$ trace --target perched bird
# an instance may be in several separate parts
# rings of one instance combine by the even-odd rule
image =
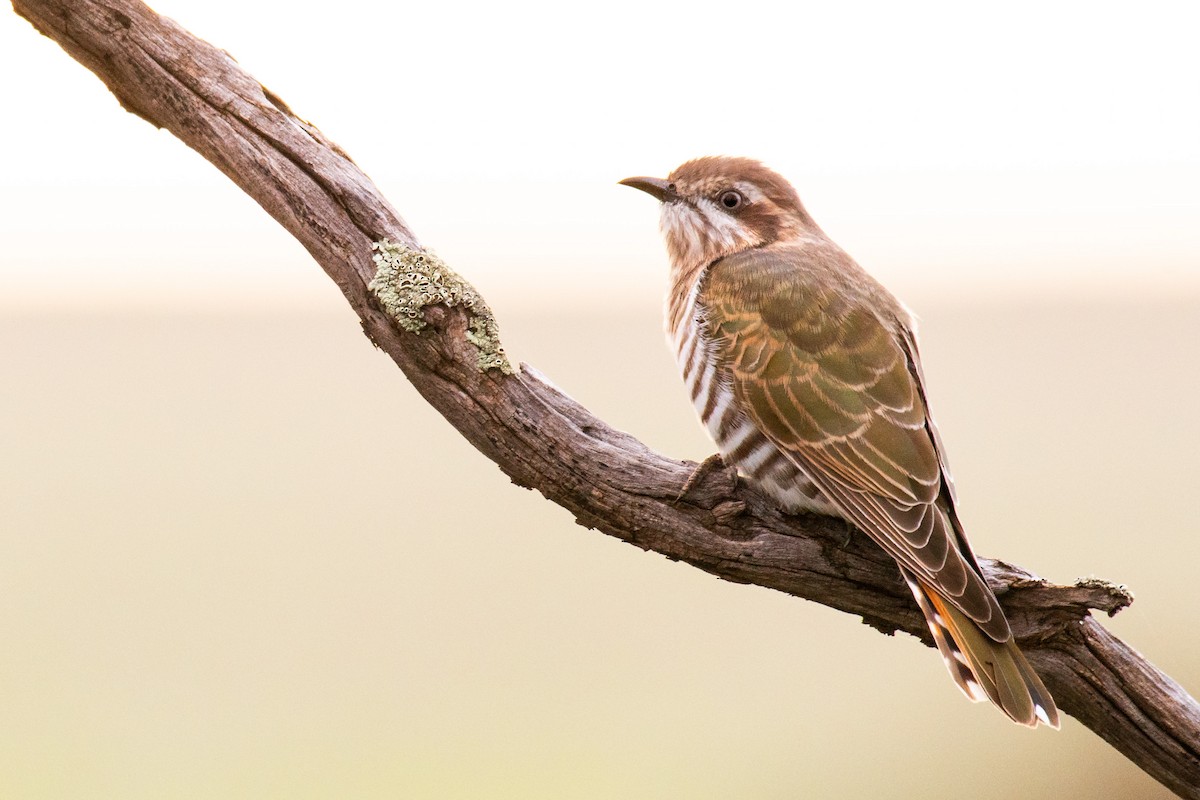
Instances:
[[[840,516],[867,534],[894,559],[916,599],[955,683],[974,701],[990,700],[1018,724],[1058,726],[1058,711],[1049,693],[1017,646],[1005,616],[985,581],[957,514],[954,490],[940,437],[929,412],[912,314],[819,229],[786,179],[749,158],[707,157],[684,163],[666,179],[635,177],[620,182],[661,200],[661,227],[671,263],[665,325],[691,398],[724,461],[790,512],[805,510]]]

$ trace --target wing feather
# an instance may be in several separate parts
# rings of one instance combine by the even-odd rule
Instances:
[[[927,408],[915,339],[902,308],[888,295],[880,308],[881,289],[859,270],[851,276],[868,281],[866,290],[846,282],[844,273],[859,269],[843,255],[844,262],[829,264],[831,250],[825,249],[816,258],[799,245],[732,256],[714,263],[707,271],[701,297],[705,307],[708,331],[728,372],[735,397],[758,428],[791,461],[806,474],[851,522],[875,539],[900,564],[1001,643],[1012,635],[963,535],[954,508],[953,489],[937,433]]]

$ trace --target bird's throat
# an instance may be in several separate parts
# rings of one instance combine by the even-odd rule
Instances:
[[[688,273],[700,269],[722,257],[760,245],[762,241],[760,237],[733,217],[723,211],[709,199],[701,198],[693,201],[678,201],[664,203],[661,210],[660,223],[674,272]]]

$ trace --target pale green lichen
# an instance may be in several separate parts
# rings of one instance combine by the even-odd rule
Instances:
[[[500,344],[498,324],[484,301],[472,286],[461,278],[432,252],[417,250],[384,239],[372,244],[376,273],[368,285],[391,318],[407,331],[418,332],[425,328],[424,308],[431,305],[463,306],[470,315],[467,339],[478,351],[477,366],[482,371],[496,369],[505,374],[512,374],[513,370]]]

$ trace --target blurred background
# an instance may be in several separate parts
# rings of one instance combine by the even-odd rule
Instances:
[[[169,135],[124,112],[96,79],[13,14],[0,15],[4,163],[0,185],[0,796],[28,798],[408,798],[1165,797],[1169,794],[1069,717],[1060,733],[1030,732],[960,698],[935,654],[910,638],[886,639],[846,615],[759,588],[732,585],[576,526],[564,511],[513,485],[427,407],[385,356],[371,348],[337,290],[297,243],[215,170]],[[615,2],[573,11],[559,4],[317,4],[165,0],[154,7],[220,47],[351,153],[428,244],[478,286],[497,313],[508,354],[536,366],[601,417],[668,455],[701,459],[710,452],[662,339],[659,307],[666,267],[653,201],[615,183],[712,152],[759,157],[792,179],[819,223],[921,316],[926,373],[976,549],[1063,582],[1093,575],[1128,584],[1138,601],[1107,625],[1195,694],[1200,688],[1194,496],[1200,447],[1200,65],[1194,3],[1140,3],[1136,11],[1083,3],[725,4]]]

